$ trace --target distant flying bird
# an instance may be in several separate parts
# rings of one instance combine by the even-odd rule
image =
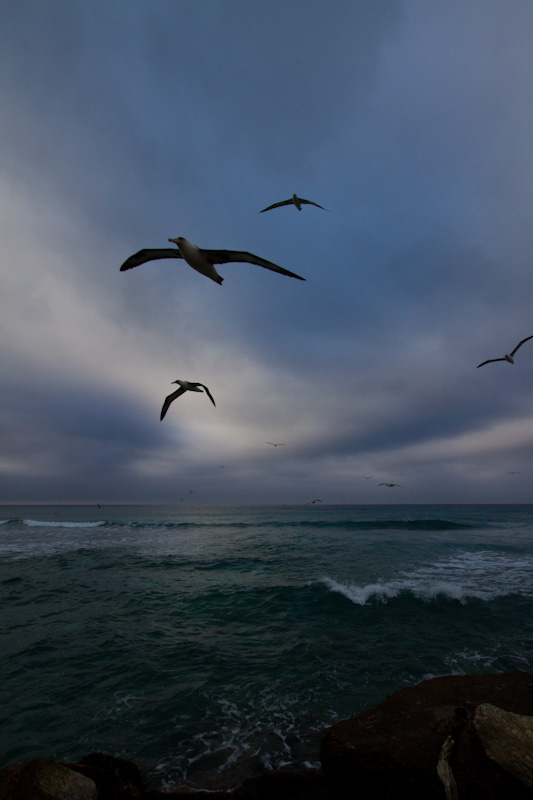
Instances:
[[[278,443],[264,442],[271,445],[275,447],[280,446],[285,446],[285,443]]]
[[[381,485],[379,486],[384,485],[390,488],[397,486],[401,488],[405,488],[404,487],[396,483],[391,483],[385,482],[383,483],[378,484]]]
[[[517,471],[510,471],[512,472],[507,472],[504,474],[508,474],[512,475],[517,474],[521,474]]]
[[[531,335],[522,340],[514,349],[511,353],[501,358],[487,360],[478,365],[477,369],[478,368],[488,363],[499,361],[506,361],[514,365],[514,355],[523,344],[529,340],[533,338],[533,335]]]
[[[301,212],[301,204],[309,204],[315,206],[324,210],[328,211],[328,210],[316,203],[299,197],[294,193],[290,199],[273,204],[266,208],[262,209],[260,213],[279,207],[287,205],[294,205]]]
[[[314,499],[314,500],[309,502],[308,504],[313,504],[318,502],[322,502],[322,500],[320,499]]]
[[[180,388],[168,396],[166,398],[162,407],[160,418],[161,422],[166,414],[171,403],[176,399],[187,391],[202,392],[202,388],[210,399],[214,406],[216,406],[214,399],[206,386],[200,383],[187,381],[179,379],[171,383],[178,384]]]
[[[120,267],[120,271],[125,271],[136,267],[146,262],[153,260],[171,258],[182,258],[195,270],[221,285],[224,279],[217,273],[214,265],[232,262],[246,262],[260,266],[281,274],[301,280],[307,280],[275,264],[245,251],[219,250],[201,249],[183,237],[168,239],[177,245],[177,250],[168,248],[160,249],[144,249],[129,257]]]

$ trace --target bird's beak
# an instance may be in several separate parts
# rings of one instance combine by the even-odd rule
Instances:
[[[177,238],[169,238],[168,241],[171,242],[178,244],[177,243]]]

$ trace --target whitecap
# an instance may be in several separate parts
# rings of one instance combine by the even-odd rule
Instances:
[[[105,525],[105,520],[90,522],[49,521],[41,521],[29,519],[24,519],[22,524],[32,527],[54,527],[77,528],[91,528]]]
[[[340,593],[355,604],[363,606],[372,598],[385,602],[389,599],[396,597],[401,589],[394,586],[393,583],[385,584],[378,583],[361,586],[354,584],[344,584],[325,576],[320,580],[333,592]]]

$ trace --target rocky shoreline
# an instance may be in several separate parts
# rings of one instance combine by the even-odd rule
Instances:
[[[328,728],[323,734],[320,747],[321,769],[268,771],[230,790],[177,790],[165,792],[145,789],[138,767],[131,762],[101,753],[87,754],[76,764],[61,764],[36,758],[7,766],[0,773],[0,800],[155,800],[169,797],[239,800],[388,800],[406,797],[410,800],[533,800],[533,674],[521,672],[512,673],[438,677],[398,690],[376,706]]]

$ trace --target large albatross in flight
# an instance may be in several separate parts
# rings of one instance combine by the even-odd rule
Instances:
[[[262,209],[260,213],[279,207],[287,205],[294,205],[300,212],[302,204],[307,204],[315,206],[324,210],[329,211],[320,205],[312,201],[298,197],[294,192],[293,197],[287,200],[275,203],[264,209]]]
[[[214,399],[206,386],[197,382],[193,382],[177,379],[178,380],[171,382],[175,384],[179,384],[179,388],[174,392],[167,396],[163,404],[161,411],[160,420],[162,421],[165,416],[168,409],[172,402],[187,391],[202,392],[202,388],[210,399],[214,406],[216,406]]]
[[[527,337],[521,341],[519,343],[510,354],[508,354],[501,358],[491,359],[484,361],[476,367],[478,368],[488,363],[499,361],[506,361],[509,363],[514,364],[514,356],[517,351],[524,343],[533,338],[533,335]]]
[[[120,271],[128,270],[152,260],[171,258],[182,258],[195,270],[221,285],[224,280],[217,272],[214,265],[232,262],[246,262],[260,266],[281,274],[301,280],[306,279],[267,260],[245,251],[201,249],[183,237],[169,238],[169,240],[177,245],[177,250],[169,248],[159,249],[143,249],[128,258],[120,267]]]

